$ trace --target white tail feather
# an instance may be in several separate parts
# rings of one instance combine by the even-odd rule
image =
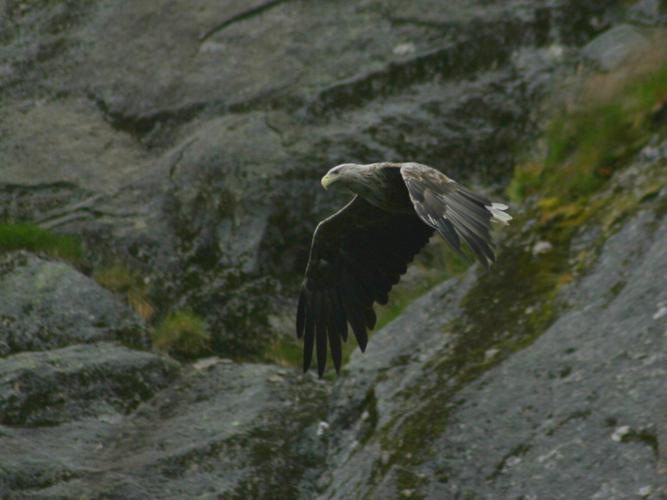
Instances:
[[[492,216],[494,221],[498,222],[505,225],[508,225],[510,220],[512,220],[512,216],[505,212],[508,208],[508,206],[504,204],[500,203],[493,203],[484,207],[492,214]]]

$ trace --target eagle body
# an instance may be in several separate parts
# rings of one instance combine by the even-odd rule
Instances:
[[[417,253],[424,247],[434,232],[438,232],[456,252],[465,257],[461,249],[462,241],[486,269],[495,259],[490,232],[490,221],[507,224],[512,217],[505,212],[507,205],[492,202],[468,190],[437,170],[418,163],[385,163],[364,165],[344,164],[332,168],[322,179],[322,186],[341,189],[354,195],[353,199],[342,209],[319,223],[314,233],[304,280],[299,297],[296,322],[297,337],[304,339],[304,372],[310,367],[314,348],[317,354],[318,375],[323,375],[329,348],[337,373],[341,362],[341,341],[347,341],[349,324],[362,351],[366,348],[368,330],[375,326],[376,318],[373,303],[387,304],[389,292]]]

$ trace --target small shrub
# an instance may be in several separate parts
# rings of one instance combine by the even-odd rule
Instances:
[[[178,311],[170,314],[154,329],[151,335],[153,346],[157,348],[185,358],[195,358],[210,353],[210,335],[202,318],[190,311]]]

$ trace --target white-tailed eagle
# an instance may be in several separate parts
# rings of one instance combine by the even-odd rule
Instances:
[[[349,323],[360,348],[364,352],[367,342],[367,330],[375,327],[376,319],[373,303],[386,304],[391,287],[397,283],[414,257],[426,244],[434,231],[438,232],[457,253],[465,257],[461,249],[462,240],[486,269],[495,259],[490,231],[491,220],[506,224],[511,220],[504,204],[491,202],[484,197],[473,193],[435,169],[418,163],[377,163],[367,165],[345,164],[334,167],[320,181],[325,190],[330,186],[343,189],[356,196],[339,211],[319,223],[314,233],[304,280],[299,297],[296,324],[297,337],[304,338],[303,370],[308,371],[315,346],[319,377],[324,371],[329,347],[335,368],[339,373],[341,362],[341,341],[347,340]]]

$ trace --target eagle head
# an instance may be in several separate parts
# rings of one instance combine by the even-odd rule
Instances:
[[[363,165],[347,163],[336,166],[329,170],[325,176],[321,180],[321,184],[325,190],[326,189],[333,184],[338,184],[338,187],[350,191],[353,184],[360,182],[362,176]]]

